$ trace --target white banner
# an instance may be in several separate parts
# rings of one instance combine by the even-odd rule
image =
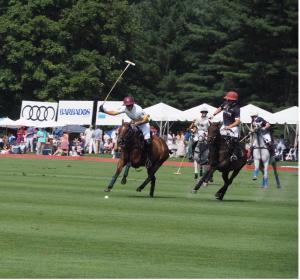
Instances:
[[[20,115],[20,119],[35,122],[42,122],[55,121],[57,112],[58,103],[46,102],[26,101],[22,101],[22,105]]]
[[[64,123],[71,125],[71,124],[84,125],[90,125],[92,121],[93,109],[93,101],[59,101],[59,106],[57,120]]]
[[[99,101],[97,104],[96,124],[97,125],[121,125],[123,120],[126,122],[130,122],[130,120],[127,116],[127,115],[122,113],[122,114],[114,116],[109,115],[101,112],[99,112],[99,108],[103,103],[103,101]],[[121,101],[106,101],[104,105],[104,109],[110,111],[115,111],[120,108],[123,104],[123,102]]]

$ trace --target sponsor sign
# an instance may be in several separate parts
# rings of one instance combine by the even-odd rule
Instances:
[[[22,101],[22,105],[20,115],[20,119],[29,121],[38,122],[42,122],[55,121],[56,119],[57,109],[58,103],[46,102],[26,101]]]
[[[58,112],[57,116],[58,120],[67,124],[89,125],[90,125],[92,121],[93,111],[93,101],[59,101]]]

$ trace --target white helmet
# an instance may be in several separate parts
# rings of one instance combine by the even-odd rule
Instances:
[[[251,113],[250,111],[250,116],[253,117],[257,117],[258,115],[258,111],[252,111]]]
[[[208,113],[208,109],[206,107],[202,107],[200,110],[201,113],[204,112]]]

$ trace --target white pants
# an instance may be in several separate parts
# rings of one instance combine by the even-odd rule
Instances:
[[[224,129],[225,126],[223,124],[220,129],[220,134],[224,136],[228,136],[236,138],[239,138],[240,130],[239,132],[239,127],[237,126],[230,129]]]
[[[33,152],[34,151],[33,148],[33,144],[34,138],[32,137],[30,138],[26,138],[26,147],[28,151],[29,149],[29,145],[30,147],[30,151]]]
[[[142,132],[145,140],[150,139],[151,135],[150,137],[150,124],[148,123],[146,123],[138,126],[139,128]]]

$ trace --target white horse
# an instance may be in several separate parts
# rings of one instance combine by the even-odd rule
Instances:
[[[253,174],[253,180],[257,180],[257,178],[260,169],[263,174],[262,188],[267,188],[269,185],[268,172],[269,162],[272,166],[274,171],[274,175],[276,180],[277,186],[279,188],[281,187],[277,169],[275,158],[270,156],[270,153],[266,144],[263,138],[262,134],[259,130],[256,132],[252,133],[252,134],[253,156],[255,168]]]

